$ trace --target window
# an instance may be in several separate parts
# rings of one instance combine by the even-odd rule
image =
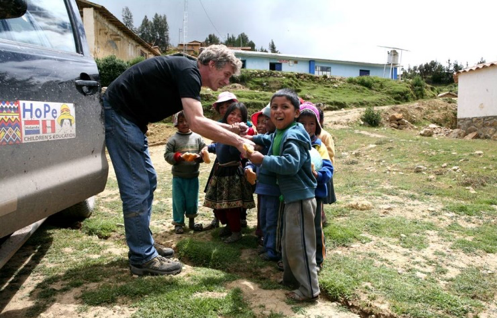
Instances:
[[[359,76],[370,76],[370,70],[360,70],[359,72]]]
[[[282,71],[282,63],[276,63],[270,62],[270,66],[269,69],[272,70],[278,71]]]
[[[326,75],[331,76],[331,67],[327,66],[320,66],[316,65],[315,68],[315,75]]]
[[[242,69],[245,69],[246,67],[246,60],[241,60],[242,62]]]
[[[64,2],[53,0],[28,0],[28,9],[25,15],[20,18],[0,20],[0,39],[26,43],[47,48],[71,52],[76,52],[76,47],[70,19],[66,8]]]

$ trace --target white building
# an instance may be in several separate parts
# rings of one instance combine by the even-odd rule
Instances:
[[[383,64],[360,62],[350,61],[334,60],[285,54],[250,51],[234,50],[235,55],[241,60],[243,64],[242,68],[258,70],[271,70],[287,72],[307,73],[309,74],[348,77],[367,76],[375,76],[385,78],[397,79],[399,66],[397,62],[390,64]]]
[[[458,128],[464,131],[465,135],[473,134],[479,138],[497,140],[497,62],[490,62],[488,63],[480,64],[460,71],[454,75],[456,82],[458,82],[458,103],[457,122]]]

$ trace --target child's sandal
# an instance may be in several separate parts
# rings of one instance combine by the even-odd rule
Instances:
[[[203,225],[204,224],[200,224],[201,223],[197,224],[194,224],[193,227],[191,227],[189,228],[195,232],[200,232],[204,230]]]
[[[176,225],[175,228],[175,233],[178,234],[183,234],[184,232],[183,226],[179,225]]]

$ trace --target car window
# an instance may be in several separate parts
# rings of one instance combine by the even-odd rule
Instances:
[[[0,39],[17,42],[26,43],[47,48],[71,52],[76,52],[76,47],[70,18],[65,3],[57,0],[28,0],[28,9],[25,15],[19,18],[0,20]]]

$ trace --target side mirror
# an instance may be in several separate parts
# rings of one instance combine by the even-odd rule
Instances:
[[[27,9],[27,4],[26,0],[0,0],[0,19],[6,19],[17,18],[22,16],[26,13]]]

